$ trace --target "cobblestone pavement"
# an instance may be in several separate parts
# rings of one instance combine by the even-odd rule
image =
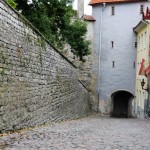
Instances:
[[[0,149],[3,150],[150,150],[150,120],[140,119],[120,119],[105,117],[98,115],[93,115],[86,118],[81,119],[77,120],[62,122],[36,128],[34,128],[31,130],[24,130],[20,132],[10,134],[0,137]]]

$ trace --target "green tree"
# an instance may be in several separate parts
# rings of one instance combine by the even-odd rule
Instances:
[[[16,8],[17,4],[15,1],[16,0],[5,0],[14,8]]]
[[[31,2],[30,4],[28,0],[16,0],[17,6],[16,8],[37,28],[40,32],[44,34],[44,35],[52,44],[58,48],[63,49],[63,47],[65,43],[69,43],[71,47],[71,51],[81,59],[79,60],[83,60],[83,56],[85,56],[89,54],[89,41],[85,40],[85,36],[87,31],[85,22],[79,20],[72,22],[72,17],[76,15],[76,11],[72,9],[72,4],[73,0],[32,0],[32,4]]]
[[[69,25],[67,29],[63,30],[64,33],[62,34],[67,38],[67,42],[71,45],[71,50],[73,53],[75,55],[80,58],[81,61],[84,61],[83,56],[86,56],[90,54],[89,45],[90,45],[90,41],[84,39],[86,39],[85,35],[86,37],[87,30],[86,26],[87,26],[86,22],[84,22],[78,19],[79,20],[76,20]]]

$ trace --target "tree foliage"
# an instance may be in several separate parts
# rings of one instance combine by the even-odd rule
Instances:
[[[72,17],[76,15],[76,11],[72,9],[72,4],[73,0],[32,0],[32,3],[29,3],[29,0],[15,0],[17,4],[16,9],[20,11],[35,27],[39,29],[50,42],[57,47],[62,49],[65,43],[69,43],[71,47],[71,51],[81,59],[79,60],[83,60],[83,56],[85,56],[89,54],[89,41],[85,40],[85,36],[87,31],[86,27],[86,23],[80,20],[72,21]],[[7,0],[10,1],[14,1],[12,0]]]
[[[5,0],[14,8],[16,8],[17,4],[15,1],[16,0]]]
[[[65,35],[66,38],[67,36],[68,42],[71,46],[71,50],[73,53],[75,55],[79,57],[81,61],[84,61],[83,56],[89,55],[90,53],[89,47],[90,43],[90,41],[86,40],[85,41],[85,36],[87,32],[87,30],[86,26],[87,26],[86,22],[84,22],[78,19],[79,20],[76,20],[69,25],[67,29],[62,32],[64,32],[63,35]]]

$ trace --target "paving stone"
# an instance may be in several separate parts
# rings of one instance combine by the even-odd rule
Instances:
[[[33,129],[29,131],[27,130],[20,132],[16,132],[12,134],[0,137],[0,149],[5,150],[150,150],[150,120],[142,119],[121,119],[115,118],[103,117],[98,114],[92,115],[86,118],[58,123],[50,125],[45,126],[41,126]]]

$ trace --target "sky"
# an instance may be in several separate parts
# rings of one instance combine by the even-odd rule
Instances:
[[[93,14],[92,13],[92,7],[88,5],[90,1],[91,0],[84,0],[84,14],[89,15]],[[73,7],[76,11],[77,10],[77,6],[78,0],[74,0],[74,4]]]

